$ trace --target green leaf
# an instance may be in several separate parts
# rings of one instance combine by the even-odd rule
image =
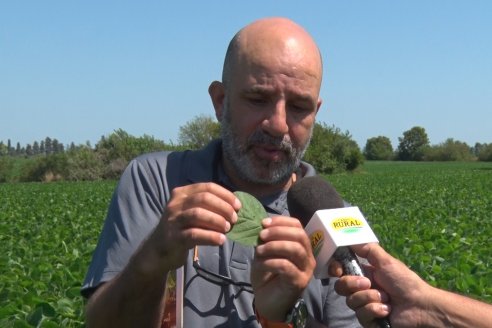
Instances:
[[[49,320],[43,320],[40,325],[40,328],[55,328],[59,327],[59,324],[53,321]]]
[[[238,213],[238,220],[227,234],[228,238],[245,245],[254,246],[259,245],[259,234],[262,229],[261,221],[268,216],[268,215],[263,206],[255,197],[245,192],[236,191],[235,194],[241,202],[242,206]]]
[[[13,327],[16,328],[32,328],[32,325],[25,321],[20,319],[16,319],[13,324]]]

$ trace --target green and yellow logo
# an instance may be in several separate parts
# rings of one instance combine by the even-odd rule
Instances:
[[[320,251],[323,245],[324,241],[324,236],[323,231],[319,230],[315,230],[310,236],[310,240],[313,253],[314,256],[316,257]]]
[[[364,224],[362,221],[356,218],[350,217],[340,217],[342,218],[337,218],[332,221],[332,227],[336,230],[334,231],[339,231],[345,233],[354,233],[358,232],[362,227],[363,229]]]

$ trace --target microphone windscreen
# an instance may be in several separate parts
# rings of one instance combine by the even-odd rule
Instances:
[[[304,228],[316,211],[322,209],[344,208],[344,202],[333,186],[326,181],[322,176],[312,176],[300,179],[292,185],[287,194],[287,202],[290,216],[299,219]]]

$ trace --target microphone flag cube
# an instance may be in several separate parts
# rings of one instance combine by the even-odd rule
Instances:
[[[369,243],[370,242],[379,242],[377,238],[364,217],[358,207],[346,207],[342,208],[320,210],[316,211],[306,226],[305,229],[310,239],[311,245],[316,261],[316,267],[313,275],[318,279],[329,278],[328,268],[331,258],[338,247]]]

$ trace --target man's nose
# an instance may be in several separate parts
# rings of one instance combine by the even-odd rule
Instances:
[[[289,128],[287,122],[287,116],[285,102],[283,101],[278,101],[272,108],[269,112],[267,117],[263,120],[262,125],[263,130],[269,134],[273,136],[284,136],[289,132]]]

